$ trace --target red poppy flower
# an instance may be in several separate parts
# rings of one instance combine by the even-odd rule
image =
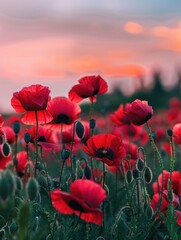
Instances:
[[[48,127],[56,129],[57,129],[59,132],[62,124],[65,125],[63,126],[73,124],[74,122],[78,117],[81,111],[81,109],[78,104],[74,103],[67,98],[65,97],[56,97],[49,101],[47,109],[49,111],[53,118],[51,122],[47,124]]]
[[[118,166],[121,160],[125,157],[126,153],[126,151],[125,149],[121,138],[111,134],[98,134],[92,137],[87,140],[86,145],[82,146],[84,152],[96,160],[100,160],[107,164],[107,165],[111,166],[113,165]]]
[[[127,104],[125,107],[122,103],[117,110],[112,114],[110,114],[110,119],[111,117],[112,122],[116,123],[119,127],[120,126],[127,124],[130,124],[130,120],[129,122],[128,117],[125,113],[125,112],[129,105]]]
[[[13,144],[15,141],[15,134],[12,128],[8,126],[5,126],[1,129],[3,129],[5,136],[6,141],[10,144]]]
[[[52,120],[52,118],[50,114],[46,110],[48,102],[50,99],[49,95],[50,91],[48,87],[42,86],[43,85],[32,85],[28,87],[24,87],[21,91],[17,92],[14,93],[11,102],[12,107],[14,108],[16,112],[21,113],[25,113],[23,117],[22,118],[22,122],[26,124],[33,125],[36,123],[36,119],[35,112],[37,112],[38,116],[38,120],[39,124],[43,124],[48,122]]]
[[[0,144],[0,169],[5,169],[7,165],[7,164],[11,162],[12,155],[12,151],[11,146],[6,142],[2,142],[4,143]]]
[[[174,125],[172,130],[173,134],[173,139],[176,143],[181,144],[181,123],[178,123]]]
[[[75,214],[81,218],[83,220],[87,222],[92,223],[99,225],[101,225],[103,220],[103,212],[99,209],[98,208],[103,201],[105,200],[106,196],[105,190],[98,184],[90,180],[84,179],[78,179],[71,184],[70,189],[70,193],[64,192],[63,192],[59,189],[52,190],[50,194],[52,200],[52,204],[56,210],[63,214]]]
[[[126,153],[129,154],[131,159],[136,160],[138,157],[138,146],[134,143],[132,143],[126,140],[124,140],[123,143],[126,150]]]
[[[87,76],[80,79],[78,84],[72,87],[72,88],[69,92],[69,98],[73,101],[78,103],[79,102],[86,98],[89,98],[91,102],[96,101],[96,95],[98,95],[103,94],[107,92],[108,88],[107,84],[103,78],[98,75],[99,76]]]
[[[127,173],[128,170],[133,171],[135,163],[135,160],[131,159],[127,160],[123,160],[123,165],[125,173]],[[107,166],[107,169],[111,172],[115,174],[116,174],[116,171],[120,174],[122,175],[123,173],[121,166]]]
[[[31,160],[28,162],[28,156],[26,151],[20,151],[22,152],[18,152],[16,156],[17,160],[16,170],[18,174],[20,177],[29,178],[29,177],[31,173],[32,171],[33,173],[34,165],[33,167],[34,163]],[[28,167],[28,163],[29,164],[29,172],[27,172],[27,175],[26,173]],[[25,174],[26,174],[26,176],[24,176]]]
[[[38,137],[37,141],[39,146],[42,146],[43,149],[48,150],[52,150],[59,151],[60,149],[60,144],[54,140],[53,132],[49,129],[44,126],[39,126],[38,129]],[[36,130],[36,126],[34,126],[27,130],[27,133],[29,133],[31,138],[30,141],[32,144],[33,142],[32,146],[35,142]]]
[[[17,160],[17,163],[16,168],[17,172],[22,174],[22,172],[23,174],[25,170],[28,162],[28,158],[27,153],[26,151],[20,151],[22,152],[18,152],[16,156]]]
[[[134,124],[137,125],[141,125],[145,123],[151,118],[153,114],[153,110],[151,106],[149,106],[147,101],[142,101],[138,99],[137,99],[131,103],[126,110],[126,112],[125,112],[127,116],[129,121]]]
[[[168,196],[168,191],[166,190],[165,189],[162,195],[162,202],[160,207],[160,211],[165,215],[167,212],[168,207],[169,203]],[[157,207],[160,197],[159,193],[157,193],[153,195],[151,202],[151,207],[152,207],[154,211],[158,208]],[[180,205],[179,198],[176,194],[173,193],[173,198],[172,203],[174,207],[175,208],[177,209]]]
[[[181,173],[178,171],[173,171],[172,174],[172,189],[174,193],[180,196],[181,196]],[[168,190],[168,182],[170,178],[170,172],[169,172],[166,170],[163,171],[164,177],[164,185],[163,190]],[[153,188],[154,192],[158,192],[158,185],[160,190],[161,192],[162,188],[162,175],[161,173],[158,177],[158,184],[157,183],[153,185]]]

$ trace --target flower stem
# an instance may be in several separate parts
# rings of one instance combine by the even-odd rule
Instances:
[[[148,123],[149,122],[146,122],[146,126],[148,131],[149,138],[153,149],[156,154],[160,167],[162,176],[162,187],[161,191],[159,205],[158,203],[157,209],[159,209],[160,205],[161,207],[163,193],[164,187],[164,172],[163,174],[164,169],[164,165],[163,160],[159,151],[157,147],[153,138],[151,129]],[[158,186],[159,191],[160,193],[160,186]]]
[[[35,179],[37,175],[37,170],[38,156],[38,114],[36,110],[35,113],[35,117],[36,121],[35,130]]]

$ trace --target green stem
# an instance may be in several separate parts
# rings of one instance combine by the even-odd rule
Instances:
[[[64,168],[65,160],[63,160],[61,168],[59,177],[59,181],[58,186],[61,187],[61,182],[63,170]]]
[[[105,164],[103,161],[103,189],[105,189],[105,181],[106,175]],[[105,204],[103,201],[103,227],[102,228],[104,232],[105,217]]]
[[[35,179],[37,175],[37,170],[38,156],[38,115],[37,111],[35,111],[35,115],[36,123],[35,128],[36,126],[35,133]]]
[[[48,177],[48,173],[45,161],[44,160],[42,146],[41,146],[40,150],[41,148],[41,155],[42,163],[45,171],[46,181],[47,179],[47,184],[49,192],[50,192],[51,188],[50,186],[50,182]]]
[[[19,135],[15,134],[15,144],[14,153],[13,164],[16,169],[16,162],[17,148],[17,142],[18,136]]]
[[[157,147],[153,138],[151,129],[148,123],[149,122],[146,122],[146,126],[148,131],[149,138],[153,149],[157,156],[157,157],[160,167],[162,175],[162,187],[160,197],[160,201],[158,206],[157,207],[159,208],[162,202],[162,198],[164,187],[164,172],[163,174],[164,169],[164,165],[163,160],[159,151]],[[159,185],[158,188],[160,187]],[[159,191],[160,193],[160,188]]]
[[[148,128],[148,133],[151,144],[154,151],[156,152],[157,156],[160,166],[161,171],[165,170],[164,169],[164,165],[163,160],[159,151],[152,136],[152,132],[150,127],[148,123],[149,122],[146,122],[147,130]]]

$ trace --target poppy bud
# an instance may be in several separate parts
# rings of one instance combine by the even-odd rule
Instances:
[[[28,198],[30,201],[34,201],[38,195],[39,190],[39,186],[37,180],[34,178],[29,178],[28,182],[27,182],[25,190],[26,190],[26,194]]]
[[[151,220],[151,216],[152,217],[154,213],[152,207],[149,205],[147,205],[145,209],[146,214],[149,220],[150,218]]]
[[[146,166],[144,170],[143,177],[146,183],[150,183],[152,180],[152,172],[150,168]]]
[[[86,178],[86,179],[90,180],[91,178],[91,171],[88,165],[86,165],[84,169],[84,174]]]
[[[90,129],[94,129],[96,125],[96,120],[94,119],[90,119]]]
[[[31,137],[29,133],[25,133],[24,136],[24,140],[27,145],[30,141],[31,139]]]
[[[18,176],[15,176],[15,179],[16,189],[21,191],[23,188],[23,184],[21,180]]]
[[[144,166],[144,161],[139,158],[137,162],[137,166],[136,164],[137,168],[137,170],[141,172],[143,170]]]
[[[134,171],[133,169],[133,178],[136,179],[139,177],[139,171],[135,169]]]
[[[65,162],[66,158],[67,160],[70,155],[70,151],[67,149],[63,149],[61,152],[61,155],[62,161],[63,159]]]
[[[128,184],[132,182],[133,176],[132,178],[132,173],[129,169],[126,174],[126,180]]]
[[[2,145],[1,152],[4,157],[9,157],[11,153],[11,149],[10,145],[6,142],[5,141]]]
[[[38,182],[40,186],[40,187],[44,187],[46,190],[47,186],[47,182],[46,179],[43,175],[39,175],[37,181],[38,179]]]
[[[124,223],[125,222],[127,223],[131,221],[131,217],[132,213],[131,215],[131,209],[128,207],[126,207],[122,209],[120,216]]]
[[[4,202],[8,200],[12,193],[14,189],[13,182],[13,181],[8,173],[6,177],[5,174],[5,172],[2,172],[0,175],[0,200],[4,201]],[[7,181],[10,180],[10,183]]]
[[[9,193],[10,195],[14,193],[16,185],[15,186],[14,176],[11,172],[10,170],[6,170],[5,172],[4,170],[4,176],[5,182],[6,180],[9,186]]]
[[[77,121],[76,126],[76,130],[75,128],[77,136],[81,139],[83,138],[84,134],[84,128],[83,124],[79,121]]]
[[[172,129],[167,129],[167,133],[169,137],[172,137],[173,135]]]
[[[16,121],[14,122],[12,127],[15,134],[18,134],[20,131],[20,122]]]

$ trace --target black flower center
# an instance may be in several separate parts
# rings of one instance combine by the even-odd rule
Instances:
[[[152,115],[149,111],[146,117],[145,121],[148,121],[152,116]]]
[[[57,123],[62,123],[69,124],[70,123],[70,119],[69,116],[68,116],[64,114],[59,114],[57,117]]]
[[[46,138],[44,136],[40,136],[38,140],[38,142],[46,142]]]
[[[93,96],[98,94],[99,90],[100,89],[95,89],[93,93]]]
[[[85,210],[81,205],[81,204],[74,200],[72,200],[69,202],[69,206],[73,209],[81,212],[85,212]]]
[[[97,149],[95,153],[95,156],[99,158],[108,158],[109,160],[113,160],[112,159],[114,155],[113,149],[112,151],[110,148],[106,148],[102,147],[102,148]]]

